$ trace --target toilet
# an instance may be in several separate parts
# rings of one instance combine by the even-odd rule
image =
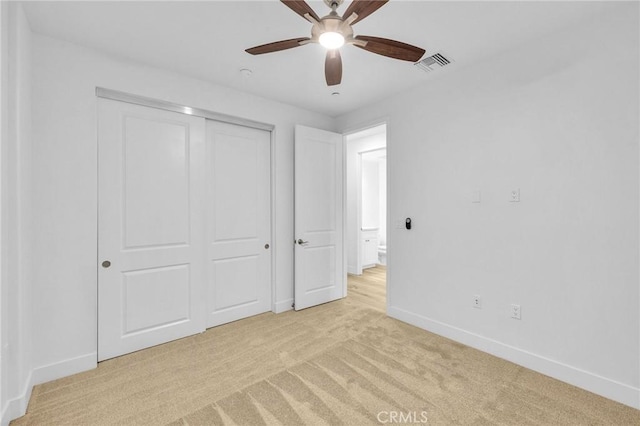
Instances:
[[[386,265],[387,251],[387,246],[385,245],[379,245],[378,248],[378,264],[382,265]]]

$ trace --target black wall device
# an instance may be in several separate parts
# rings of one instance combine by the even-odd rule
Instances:
[[[406,229],[409,230],[410,230],[412,225],[411,222],[411,218],[406,218],[405,225]]]

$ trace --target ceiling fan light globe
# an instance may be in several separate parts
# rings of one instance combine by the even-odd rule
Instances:
[[[319,37],[319,43],[324,47],[328,49],[335,49],[339,48],[344,45],[345,39],[343,35],[337,32],[332,32],[331,31],[322,33]]]

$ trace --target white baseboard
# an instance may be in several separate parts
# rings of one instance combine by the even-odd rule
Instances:
[[[19,396],[10,400],[6,403],[1,415],[1,419],[0,422],[1,426],[8,426],[11,421],[24,415],[26,411],[31,395],[33,387],[33,375],[31,372],[25,381],[23,390]]]
[[[35,368],[32,373],[33,381],[33,385],[39,384],[93,369],[97,367],[97,352],[93,352],[88,354],[51,364]]]
[[[292,304],[294,303],[294,299],[287,299],[283,301],[281,301],[276,303],[275,306],[274,312],[277,314],[287,311],[291,310],[293,309]]]
[[[476,334],[402,309],[389,305],[387,312],[389,316],[418,327],[477,349],[578,387],[640,410],[640,389],[571,366]]]
[[[355,265],[347,265],[347,273],[353,275],[358,275],[357,273],[357,269]]]
[[[70,359],[36,368],[30,372],[25,383],[23,390],[19,396],[13,399],[9,400],[3,409],[0,419],[0,426],[7,426],[10,421],[23,416],[26,412],[31,395],[33,386],[60,378],[96,368],[97,364],[97,353],[95,352]]]

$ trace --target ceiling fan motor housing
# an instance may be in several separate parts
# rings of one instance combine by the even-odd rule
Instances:
[[[313,24],[311,31],[312,38],[315,42],[319,39],[320,35],[326,32],[334,32],[342,34],[346,41],[352,39],[354,33],[352,27],[345,21],[343,21],[341,17],[329,15],[324,17],[318,22]]]

